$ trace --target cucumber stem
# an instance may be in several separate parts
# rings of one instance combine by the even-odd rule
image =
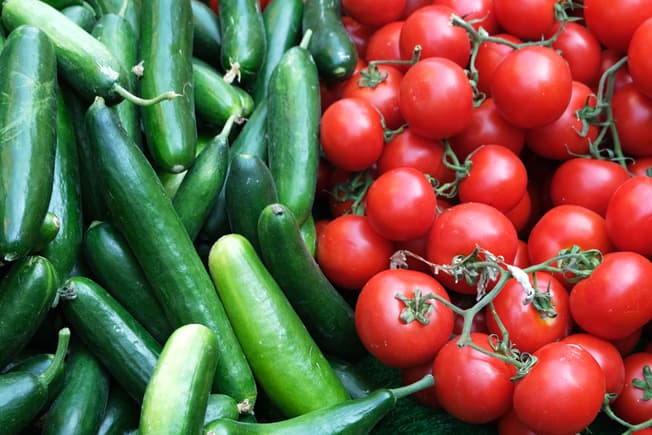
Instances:
[[[404,386],[396,388],[390,389],[389,390],[394,396],[395,400],[402,398],[419,391],[434,385],[434,377],[430,374],[428,374],[419,380],[411,384]]]
[[[57,347],[54,358],[49,367],[38,377],[44,385],[49,385],[55,377],[64,362],[65,357],[67,352],[70,339],[70,332],[69,328],[63,328],[59,331]]]
[[[301,48],[306,49],[308,48],[310,40],[312,36],[313,31],[311,29],[307,29],[304,33],[299,45]]]
[[[233,115],[230,115],[217,137],[221,139],[229,138],[228,137],[229,135],[235,122],[240,118],[240,116],[235,114],[231,114]]]
[[[124,99],[133,103],[139,106],[151,106],[160,102],[164,100],[171,100],[182,95],[172,91],[168,91],[161,94],[155,97],[149,99],[145,99],[137,96],[132,93],[120,85],[116,83],[113,87],[114,91],[124,98]]]

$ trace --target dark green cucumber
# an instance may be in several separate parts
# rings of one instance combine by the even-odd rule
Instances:
[[[34,244],[31,250],[31,253],[39,253],[56,237],[60,230],[61,226],[61,221],[53,212],[47,212],[45,217],[39,229],[39,231]]]
[[[66,327],[59,331],[59,335],[55,357],[51,365],[41,375],[35,375],[29,372],[12,372],[0,376],[0,427],[5,434],[18,434],[31,423],[40,413],[48,401],[51,383],[62,369],[67,350],[71,332]]]
[[[126,19],[115,13],[106,13],[99,18],[90,33],[107,47],[121,63],[125,69],[131,69],[138,61],[138,40],[132,29],[132,27]],[[130,101],[125,100],[115,105],[113,108],[117,113],[123,127],[138,146],[142,147],[142,132],[140,126],[139,107]],[[131,87],[135,88],[136,75],[128,75],[131,82]]]
[[[389,389],[381,388],[362,398],[349,400],[282,421],[271,423],[251,423],[227,419],[217,419],[204,427],[204,435],[303,435],[307,434],[318,435],[357,435],[370,433],[374,427],[395,405],[398,400],[415,392],[433,385],[434,381],[432,375],[428,375],[422,379],[407,386]]]
[[[139,406],[125,391],[118,383],[111,383],[110,388],[109,395],[105,411],[97,431],[97,435],[123,435],[127,432],[138,428],[139,416]]]
[[[141,26],[140,21],[142,4],[142,0],[84,0],[87,2],[94,8],[98,16],[109,14],[115,14],[119,15],[128,21],[136,38],[139,39]]]
[[[142,6],[140,54],[144,67],[144,71],[140,83],[141,95],[146,98],[151,98],[171,89],[181,95],[173,100],[142,108],[141,112],[144,132],[149,151],[157,167],[169,172],[180,172],[191,166],[194,160],[197,137],[197,132],[195,119],[192,56],[192,46],[193,36],[190,0],[146,0]]]
[[[265,267],[252,246],[243,236],[234,233],[220,237],[212,247],[209,256],[209,269],[231,322],[258,382],[270,398],[288,418],[348,400],[348,395],[323,354],[310,335],[284,294]]]
[[[87,32],[91,32],[92,28],[95,26],[97,19],[93,10],[88,7],[79,5],[73,5],[65,8],[61,10],[62,13],[82,28]]]
[[[229,173],[226,183],[226,208],[230,226],[232,232],[240,234],[247,238],[257,252],[261,253],[257,226],[259,215],[264,208],[270,204],[278,202],[278,196],[272,175],[268,167],[258,156],[249,154],[239,154],[232,157]]]
[[[285,52],[299,42],[299,37],[301,30],[301,25],[303,10],[303,0],[273,0],[267,6],[263,12],[263,20],[267,38],[267,49],[263,65],[257,75],[253,87],[252,94],[255,102],[258,103],[265,99],[267,92],[267,88],[271,74]]]
[[[187,172],[173,198],[173,205],[191,240],[195,239],[216,201],[218,195],[226,178],[227,170],[229,166],[229,135],[235,120],[235,115],[227,120],[223,129],[205,148],[197,157],[194,164]]]
[[[220,61],[223,69],[229,72],[237,62],[237,70],[241,73],[242,79],[245,83],[251,82],[259,70],[264,60],[266,49],[266,35],[260,5],[257,0],[221,0],[219,4],[219,25],[222,32],[222,40]]]
[[[343,80],[351,76],[355,68],[358,58],[356,48],[342,22],[340,8],[340,0],[306,0],[302,20],[302,28],[304,33],[310,29],[313,33],[309,46],[309,50],[318,68],[321,77],[330,82]]]
[[[38,376],[46,371],[54,361],[55,355],[47,353],[39,353],[11,362],[5,369],[4,373],[13,372],[27,372],[32,374]],[[54,372],[48,390],[48,402],[51,402],[56,397],[63,386],[64,378],[64,365],[61,365],[58,370]]]
[[[347,360],[358,358],[365,353],[356,331],[354,311],[350,304],[346,301],[325,276],[304,242],[298,224],[291,211],[281,204],[271,204],[261,211],[258,223],[258,234],[262,257],[270,273],[283,291],[321,350],[330,355],[334,355]]]
[[[209,275],[170,200],[167,196],[154,170],[138,147],[129,138],[119,124],[116,115],[98,98],[89,109],[86,116],[88,130],[92,135],[93,150],[99,166],[104,188],[110,198],[109,205],[114,217],[114,222],[124,236],[142,267],[145,275],[156,291],[156,295],[169,321],[175,328],[188,323],[201,323],[213,330],[218,337],[220,356],[216,377],[217,391],[230,395],[239,401],[246,400],[255,401],[256,387],[253,375],[231,326]]]
[[[317,234],[315,224],[314,215],[310,214],[300,227],[300,233],[304,243],[310,254],[314,257],[316,253]]]
[[[268,140],[268,163],[277,188],[280,202],[292,210],[298,222],[302,224],[311,213],[315,195],[319,157],[319,149],[318,132],[321,113],[320,102],[319,78],[316,66],[305,46],[310,37],[309,32],[304,38],[301,45],[293,47],[286,51],[276,67],[270,79],[267,98],[268,110],[266,129]]]
[[[139,430],[140,435],[161,435],[198,434],[202,430],[209,395],[218,357],[218,347],[217,338],[212,330],[200,324],[187,324],[176,329],[166,342],[146,390],[141,411]]]
[[[161,351],[161,345],[148,333],[146,329],[97,283],[85,277],[73,276],[66,281],[60,291],[60,306],[66,320],[91,353],[98,359],[111,375],[133,399],[140,403]]]
[[[95,435],[105,410],[109,392],[109,376],[98,360],[82,346],[73,340],[69,360],[66,365],[63,388],[48,410],[43,427],[42,434],[47,435],[62,434]]]
[[[25,26],[10,32],[0,56],[0,95],[0,123],[2,130],[0,141],[0,260],[11,261],[26,255],[33,249],[39,230],[47,213],[53,181],[56,141],[56,118],[57,114],[56,99],[56,60],[54,48],[47,35],[34,26]]]
[[[250,410],[248,405],[244,404],[241,406],[230,396],[222,394],[209,394],[206,408],[206,412],[204,416],[204,425],[219,418],[223,418],[238,419],[241,413],[249,413]]]
[[[197,58],[201,59],[214,67],[220,67],[221,41],[221,31],[219,27],[219,20],[217,14],[205,3],[199,0],[191,0],[191,4],[193,17],[193,55]]]
[[[169,198],[173,199],[181,183],[185,177],[188,171],[187,170],[179,173],[171,173],[158,170],[157,174]],[[196,156],[213,140],[215,136],[211,134],[199,133],[196,151]]]
[[[96,281],[106,290],[138,321],[162,344],[173,330],[163,311],[159,302],[155,297],[155,291],[151,286],[144,275],[141,267],[124,238],[114,226],[107,222],[94,221],[86,231],[83,242],[83,250],[84,258]]]
[[[67,7],[78,5],[83,5],[84,0],[40,0],[59,10],[63,9]]]
[[[0,367],[3,367],[28,344],[40,325],[55,299],[58,282],[55,269],[49,261],[43,257],[37,256],[28,256],[12,264],[0,282],[0,344]]]
[[[55,237],[40,254],[49,260],[56,270],[60,283],[68,276],[77,258],[82,239],[83,231],[80,178],[79,177],[79,161],[75,131],[78,127],[73,122],[71,112],[61,92],[57,93],[57,139],[55,155],[53,186],[48,209],[58,217],[60,222],[60,229]]]
[[[380,386],[372,383],[367,374],[358,367],[350,362],[330,356],[327,356],[329,363],[342,383],[352,399],[356,399],[367,396]]]

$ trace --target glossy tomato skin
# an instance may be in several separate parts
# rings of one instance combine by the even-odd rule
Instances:
[[[509,53],[496,68],[491,86],[491,94],[500,113],[510,122],[517,126],[524,128],[532,128],[541,127],[554,121],[561,116],[568,105],[572,92],[572,77],[568,64],[554,49],[540,46],[530,46]]]
[[[418,61],[405,74],[401,83],[399,95],[399,105],[404,118],[407,124],[415,133],[431,139],[442,139],[460,133],[469,124],[473,108],[473,92],[464,71],[460,66],[445,58],[434,57]]]
[[[359,59],[365,59],[368,42],[371,35],[374,32],[375,28],[361,23],[350,16],[342,16],[341,21],[355,46]]]
[[[605,255],[603,260],[590,275],[573,286],[570,295],[570,307],[573,318],[579,327],[595,336],[609,340],[621,339],[635,332],[652,319],[652,263],[646,258],[637,253],[626,251],[617,251]]]
[[[562,56],[569,64],[573,80],[581,82],[589,86],[596,84],[599,78],[602,49],[600,44],[596,37],[583,25],[573,21],[565,22],[564,27],[559,34],[552,46],[556,49],[561,51]],[[561,24],[556,22],[546,37],[550,37],[558,31]]]
[[[601,63],[599,76],[601,76],[618,61],[623,58],[623,54],[608,48],[602,49],[601,58]],[[626,85],[633,82],[629,69],[626,63],[620,66],[616,71],[614,77],[614,93]]]
[[[643,400],[644,390],[635,386],[633,382],[634,378],[642,381],[644,379],[643,368],[646,366],[652,368],[652,354],[644,352],[638,352],[624,357],[625,375],[625,384],[621,393],[612,405],[612,409],[619,417],[632,424],[636,424],[641,423],[652,418],[652,400]]]
[[[366,216],[347,214],[333,219],[323,230],[317,244],[316,259],[324,273],[334,285],[345,289],[358,290],[375,274],[389,267],[390,258],[394,251],[392,242],[384,238],[374,231],[370,225]]]
[[[497,21],[502,28],[507,32],[525,40],[539,40],[546,35],[555,23],[555,8],[556,0],[523,0],[516,2],[509,0],[494,0],[494,8]]]
[[[633,34],[639,25],[648,18],[652,16],[652,0],[585,0],[583,10],[586,24],[589,29],[603,45],[620,53],[625,54]]]
[[[526,376],[517,381],[514,390],[514,410],[519,420],[538,433],[557,434],[579,433],[594,420],[600,410],[605,392],[605,378],[602,370],[591,354],[578,345],[554,342],[544,346],[533,354],[539,359]]]
[[[430,5],[432,2],[432,0],[406,0],[406,5],[403,12],[402,18],[404,19],[406,18],[413,12],[417,9],[424,6]]]
[[[614,121],[617,128],[622,149],[625,155],[636,157],[643,157],[652,156],[652,98],[648,98],[638,89],[634,83],[623,86],[623,87],[613,94],[612,105]]]
[[[531,265],[529,260],[527,244],[524,240],[518,239],[518,247],[516,255],[512,264],[515,266],[523,269]]]
[[[405,269],[387,269],[375,275],[362,287],[356,303],[355,312],[356,329],[365,348],[379,360],[390,367],[405,368],[432,361],[439,350],[448,340],[453,328],[453,312],[440,302],[432,300],[424,302],[432,305],[434,309],[427,315],[428,323],[423,323],[416,319],[406,323],[399,317],[406,306],[405,302],[397,298],[397,294],[409,299],[414,298],[416,290],[420,290],[422,297],[432,293],[449,301],[448,295],[442,285],[431,276],[421,272]]]
[[[633,80],[638,90],[647,96],[652,98],[652,62],[649,57],[649,48],[652,44],[652,18],[649,18],[636,29],[628,46],[627,54],[628,56],[627,64]]]
[[[458,16],[463,17],[466,21],[477,20],[482,20],[472,24],[477,31],[481,27],[491,35],[498,32],[499,26],[496,20],[494,9],[494,0],[434,0],[433,4],[445,5],[453,9]]]
[[[631,162],[628,162],[627,167],[628,171],[634,176],[641,175],[646,176],[648,175],[648,171],[652,171],[652,157],[644,157],[642,158],[638,158]]]
[[[498,435],[539,435],[532,430],[519,420],[515,413],[513,409],[512,409],[501,417],[498,421]]]
[[[401,56],[399,44],[399,40],[400,34],[404,21],[398,20],[387,24],[376,29],[369,38],[366,53],[366,59],[368,63],[375,60],[401,60]],[[404,73],[408,67],[401,65],[393,65]]]
[[[366,25],[376,27],[383,25],[396,20],[400,18],[406,5],[406,0],[342,0],[341,5],[344,12],[355,19],[359,22]]]
[[[652,204],[650,200],[652,193],[652,178],[640,175],[631,178],[620,185],[611,196],[605,216],[607,233],[615,246],[619,249],[633,251],[648,257],[652,256],[652,230],[649,223],[652,218]]]
[[[461,347],[457,345],[458,338],[454,337],[443,346],[435,358],[433,366],[433,375],[436,379],[435,388],[437,399],[442,408],[456,418],[465,422],[476,424],[485,423],[496,420],[510,409],[512,404],[513,384],[510,379],[516,373],[513,366],[496,358],[482,353],[467,346]],[[472,342],[486,350],[491,350],[489,343],[489,336],[484,333],[475,332],[470,334]]]
[[[507,211],[504,212],[505,216],[511,221],[517,233],[523,232],[532,217],[533,207],[530,190],[526,188],[525,193],[519,201],[516,206]],[[527,255],[527,251],[525,251],[525,255]]]
[[[475,63],[478,74],[478,89],[488,96],[491,96],[491,85],[495,71],[500,62],[510,53],[514,50],[510,45],[490,41],[484,41],[479,47],[477,53]],[[521,44],[522,40],[513,35],[506,33],[499,33],[494,36],[506,40],[515,44]]]

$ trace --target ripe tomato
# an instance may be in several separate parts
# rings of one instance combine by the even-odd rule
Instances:
[[[473,109],[473,95],[471,87],[464,71],[460,66],[445,58],[434,57],[418,61],[406,72],[401,83],[399,97],[399,106],[407,124],[415,133],[431,139],[442,139],[460,133],[469,123]]]
[[[431,294],[439,296],[448,301],[448,296],[441,284],[431,276],[421,272],[404,269],[387,269],[371,277],[361,290],[355,306],[355,324],[360,339],[367,350],[379,360],[390,367],[405,368],[432,361],[439,350],[448,340],[453,328],[453,312],[442,303],[429,298]]]
[[[649,170],[652,170],[652,157],[645,157],[641,158],[638,158],[633,161],[628,163],[627,166],[628,171],[634,176],[640,175],[647,176]]]
[[[456,336],[446,343],[440,350],[433,363],[433,375],[436,379],[435,388],[437,399],[442,408],[456,418],[465,422],[476,424],[486,423],[497,419],[511,409],[514,386],[510,379],[515,373],[514,366],[467,346],[459,347]],[[491,351],[488,334],[475,332],[470,334],[472,342],[486,350]]]
[[[347,289],[356,290],[361,288],[371,276],[389,267],[390,258],[394,251],[392,242],[384,238],[374,231],[370,225],[366,216],[348,214],[332,219],[324,229],[317,243],[316,258],[323,272],[334,285]]]
[[[515,383],[513,400],[514,410],[519,420],[537,433],[556,434],[565,434],[581,432],[592,422],[600,411],[605,391],[605,377],[599,365],[591,354],[578,345],[554,342],[541,347],[534,355],[539,359],[527,374]]]
[[[558,0],[522,0],[518,2],[511,0],[494,0],[494,7],[496,18],[498,23],[505,31],[522,39],[527,40],[540,40],[548,33],[555,23],[555,6]]]
[[[380,116],[372,104],[366,100],[359,98],[343,98],[336,101],[328,107],[322,115],[320,129],[320,141],[325,157],[334,165],[350,171],[358,171],[368,168],[377,160],[381,153],[384,145],[384,133]]]
[[[649,48],[652,44],[652,18],[648,18],[635,31],[629,44],[627,53],[628,57],[627,63],[634,82],[637,88],[648,97],[652,97],[652,63],[646,53],[649,53]]]
[[[495,34],[499,30],[494,11],[494,0],[434,0],[433,4],[438,4],[447,6],[453,9],[456,15],[463,17],[466,21],[477,20],[482,20],[472,24],[477,31],[481,27],[490,34]]]
[[[652,256],[652,233],[649,222],[652,218],[652,204],[649,199],[652,194],[652,178],[645,176],[635,176],[621,184],[611,196],[605,216],[607,233],[615,246],[619,249],[637,252],[645,256]]]
[[[359,22],[350,16],[342,16],[341,21],[355,46],[359,59],[365,59],[368,41],[375,29],[372,27]]]
[[[408,17],[413,11],[419,8],[428,5],[432,4],[432,0],[406,0],[406,4],[402,17],[403,19]]]
[[[512,409],[501,417],[498,421],[498,435],[538,435],[519,420],[515,413],[513,409]]]
[[[399,19],[402,15],[406,4],[406,0],[385,0],[381,1],[375,0],[342,0],[341,5],[344,12],[359,22],[366,25],[376,27],[384,25],[388,23]]]
[[[618,51],[623,54],[627,52],[627,49],[633,34],[639,25],[648,18],[652,16],[652,0],[585,0],[583,9],[585,21],[588,28],[605,47]]]
[[[601,58],[601,62],[599,76],[601,76],[618,61],[623,57],[623,54],[611,49],[602,49]],[[626,63],[620,66],[615,73],[614,78],[614,93],[627,84],[633,82],[632,78]]]
[[[640,342],[643,328],[639,328],[631,334],[623,338],[609,340],[609,342],[615,346],[618,350],[622,357],[624,357],[632,353],[637,347]]]
[[[643,422],[652,418],[652,400],[643,398],[645,393],[649,394],[652,387],[650,384],[649,373],[646,378],[645,366],[649,370],[652,366],[652,354],[643,352],[639,352],[629,355],[624,358],[625,373],[625,384],[621,393],[612,405],[612,409],[619,417],[632,424],[638,424]]]
[[[383,26],[375,30],[373,34],[369,38],[367,46],[366,57],[367,62],[378,60],[390,60],[392,61],[401,60],[401,56],[399,44],[400,34],[404,21],[394,21]],[[408,69],[408,65],[393,65],[403,73]]]
[[[408,385],[421,379],[428,374],[432,374],[433,361],[428,361],[428,362],[411,367],[404,368],[400,370],[401,385]],[[437,402],[435,389],[434,385],[412,394],[412,396],[415,400],[424,405],[431,408],[436,409],[440,408],[439,403]]]
[[[648,259],[637,253],[625,251],[617,251],[605,255],[602,263],[595,268],[591,275],[574,285],[570,294],[570,306],[573,319],[583,330],[598,337],[610,340],[623,338],[643,327],[648,321],[652,320],[652,300],[649,296],[652,291],[652,263]]]
[[[623,153],[628,156],[639,157],[643,157],[652,156],[652,98],[648,98],[637,88],[635,84],[631,83],[624,86],[613,94],[612,103],[613,114],[615,125],[617,129]]]
[[[512,222],[517,233],[522,232],[528,224],[532,216],[532,203],[530,191],[532,189],[526,188],[525,193],[519,201],[516,206],[504,212],[505,216]],[[527,256],[527,251],[523,254]]]
[[[523,269],[531,265],[529,260],[527,244],[524,240],[519,239],[517,253],[513,262],[513,265]]]
[[[592,33],[584,26],[576,22],[569,21],[565,23],[564,27],[553,44],[553,48],[561,51],[561,55],[569,64],[573,80],[581,82],[589,86],[596,84],[599,77],[602,49],[600,43]],[[548,33],[546,37],[550,37],[558,31],[561,24],[557,22]]]
[[[510,52],[496,68],[491,86],[491,94],[500,113],[510,122],[522,128],[536,128],[549,124],[561,116],[569,104],[572,93],[572,77],[568,64],[554,49],[540,46],[530,46]]]
[[[477,85],[479,90],[489,96],[491,96],[491,85],[496,68],[505,57],[515,49],[508,45],[500,43],[488,41],[484,41],[479,47],[476,56],[475,65],[478,72],[478,81]],[[518,44],[522,42],[518,37],[505,33],[495,34],[495,37],[503,39],[513,43]]]
[[[366,212],[371,226],[382,236],[393,241],[405,241],[418,238],[427,234],[436,216],[437,199],[432,186],[423,172],[413,168],[404,167],[393,169],[380,175],[371,185],[366,196]]]

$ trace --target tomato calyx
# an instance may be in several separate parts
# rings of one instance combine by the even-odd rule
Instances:
[[[646,428],[652,427],[652,419],[650,419],[638,424],[632,424],[615,414],[611,407],[611,404],[616,395],[612,393],[607,393],[603,399],[602,410],[610,419],[627,428],[627,430],[623,432],[623,435],[629,435]],[[652,384],[647,384],[648,381],[652,381],[652,378],[646,381],[635,378],[632,382],[637,381],[644,382],[648,386],[645,388],[652,388]],[[652,376],[652,373],[649,373],[650,368],[646,365],[643,370],[648,369],[648,373]],[[652,396],[652,395],[647,399],[643,398],[643,400],[649,400]]]
[[[328,193],[333,197],[335,201],[340,202],[352,201],[351,210],[351,214],[364,215],[364,207],[363,202],[366,194],[374,180],[369,169],[354,173],[348,180],[336,184]]]
[[[416,288],[413,293],[413,297],[409,298],[402,294],[398,293],[394,296],[405,304],[405,306],[399,316],[400,320],[405,324],[417,321],[425,326],[430,323],[429,315],[434,311],[434,305],[430,302],[436,298],[433,293],[422,295],[421,289]]]
[[[376,88],[380,84],[387,79],[389,73],[380,70],[378,66],[381,65],[405,65],[410,66],[415,64],[420,59],[422,48],[419,44],[414,47],[412,58],[408,60],[384,59],[370,61],[367,68],[360,71],[360,77],[357,82],[357,85],[361,88],[368,87],[372,89]]]
[[[652,399],[652,369],[646,364],[643,368],[643,378],[634,378],[631,382],[634,387],[643,391],[643,395],[642,400],[647,401]]]
[[[551,268],[547,270],[556,273],[564,273],[569,283],[573,284],[589,276],[596,267],[602,263],[603,255],[598,249],[592,249],[584,251],[576,244],[568,248],[560,250],[558,256],[548,260],[544,263]],[[555,262],[557,266],[552,266]]]
[[[441,184],[440,185],[439,180],[429,177],[429,179],[438,197],[453,198],[457,195],[459,183],[470,174],[472,164],[471,157],[473,153],[469,154],[463,163],[461,163],[452,148],[448,140],[445,139],[441,141],[444,145],[444,152],[442,156],[442,163],[448,168],[454,171],[455,179],[447,183]]]
[[[555,310],[555,306],[552,301],[552,297],[550,289],[551,284],[549,282],[545,292],[540,291],[536,283],[536,275],[533,275],[534,285],[534,294],[530,301],[524,301],[524,303],[531,303],[532,305],[537,311],[542,319],[551,319],[557,317],[557,311]]]

